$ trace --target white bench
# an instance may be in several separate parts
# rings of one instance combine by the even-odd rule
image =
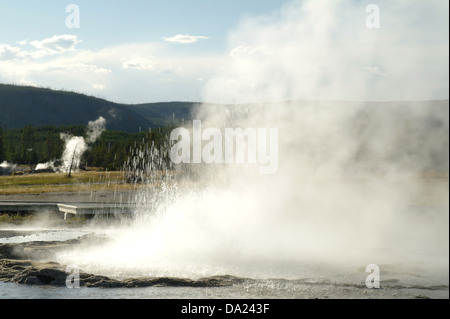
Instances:
[[[64,213],[64,220],[67,220],[68,214],[75,215],[88,215],[92,216],[97,214],[102,215],[102,214],[106,215],[110,215],[123,214],[131,213],[132,209],[132,206],[126,205],[117,205],[95,204],[82,204],[78,205],[60,204],[56,204],[60,212]]]

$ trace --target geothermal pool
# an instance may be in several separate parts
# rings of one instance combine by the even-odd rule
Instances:
[[[182,230],[171,219],[168,225],[158,218],[154,221],[159,230],[149,227],[148,221],[142,220],[139,226],[96,227],[94,223],[83,228],[69,229],[20,229],[2,230],[0,243],[24,243],[32,241],[49,241],[54,242],[75,239],[87,235],[100,236],[108,240],[103,243],[81,249],[70,249],[56,254],[56,260],[62,264],[76,263],[84,271],[119,279],[147,276],[171,276],[194,279],[204,276],[231,275],[245,278],[243,282],[227,287],[204,288],[178,287],[119,288],[110,289],[94,288],[69,289],[64,287],[30,286],[0,282],[0,298],[99,299],[137,299],[141,298],[160,299],[306,299],[310,298],[353,299],[368,298],[377,299],[430,298],[449,299],[448,278],[448,262],[439,247],[429,247],[427,254],[419,247],[405,251],[398,250],[394,245],[380,249],[383,253],[372,259],[354,252],[361,258],[357,263],[350,253],[333,263],[325,256],[321,259],[311,253],[301,258],[282,253],[273,256],[274,251],[263,251],[245,254],[244,247],[235,246],[231,250],[224,240],[201,247],[193,241],[193,237],[186,237],[194,247],[189,251],[183,253],[189,246],[178,238],[175,242],[164,244],[160,242],[174,236],[173,232]],[[368,273],[365,268],[370,261],[379,261],[381,289],[369,289],[365,283]],[[431,220],[444,212],[438,209],[429,209],[425,213]],[[249,245],[253,242],[243,237],[240,243]],[[189,232],[178,236],[193,236]],[[167,238],[170,227],[174,228]],[[289,245],[289,251],[294,252],[293,248]],[[183,250],[178,250],[175,243]],[[201,254],[195,253],[197,248]],[[208,250],[211,255],[205,255]]]
[[[93,232],[88,231],[79,230],[57,229],[50,230],[42,229],[31,229],[21,228],[19,229],[0,229],[0,244],[9,244],[24,243],[34,241],[43,241],[47,242],[62,241],[60,242],[78,238]]]

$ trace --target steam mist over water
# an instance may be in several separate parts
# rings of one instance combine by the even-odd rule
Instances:
[[[199,105],[192,118],[202,120],[203,127],[275,128],[279,130],[278,153],[279,169],[274,175],[260,175],[253,165],[191,164],[181,170],[187,176],[162,183],[160,189],[151,187],[142,195],[144,207],[138,211],[134,226],[112,230],[113,240],[104,246],[61,254],[61,261],[77,264],[90,270],[123,276],[137,275],[193,277],[223,274],[264,278],[276,277],[289,278],[322,277],[338,281],[338,274],[364,280],[367,264],[378,264],[382,270],[395,268],[398,276],[413,272],[428,282],[448,284],[448,117],[448,101],[372,103],[341,101],[406,100],[425,100],[442,93],[449,99],[444,88],[448,72],[422,66],[427,59],[439,59],[448,66],[448,39],[432,25],[420,31],[412,24],[424,8],[448,20],[448,2],[426,1],[411,6],[408,1],[380,2],[383,26],[378,31],[365,27],[365,6],[346,1],[293,1],[271,16],[246,18],[230,35],[230,54],[224,61],[223,69],[205,87],[204,102],[217,101],[232,105]],[[423,178],[424,174],[443,177],[435,180]]]

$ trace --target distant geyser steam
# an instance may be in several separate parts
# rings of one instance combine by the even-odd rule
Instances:
[[[87,134],[86,140],[84,137],[73,136],[66,134],[61,134],[61,138],[65,143],[65,148],[61,159],[63,163],[61,170],[65,172],[69,172],[70,168],[78,169],[82,155],[89,149],[89,145],[93,144],[102,134],[106,127],[106,121],[103,117],[99,117],[96,121],[91,121],[88,123]]]
[[[60,134],[60,138],[64,143],[64,150],[61,159],[62,164],[58,167],[55,166],[55,161],[50,161],[46,163],[37,165],[36,170],[40,170],[51,169],[55,171],[61,171],[67,173],[72,170],[74,171],[78,169],[83,155],[89,148],[89,146],[96,142],[96,141],[106,129],[106,121],[103,117],[99,117],[96,121],[89,121],[86,133],[86,138],[81,136],[73,136],[69,134],[63,133]]]

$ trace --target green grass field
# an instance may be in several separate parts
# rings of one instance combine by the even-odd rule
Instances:
[[[36,194],[55,192],[70,192],[96,190],[120,190],[133,189],[133,185],[123,183],[124,177],[124,172],[81,172],[77,173],[73,173],[71,178],[67,177],[67,174],[61,173],[34,174],[18,176],[0,176],[0,195]]]

